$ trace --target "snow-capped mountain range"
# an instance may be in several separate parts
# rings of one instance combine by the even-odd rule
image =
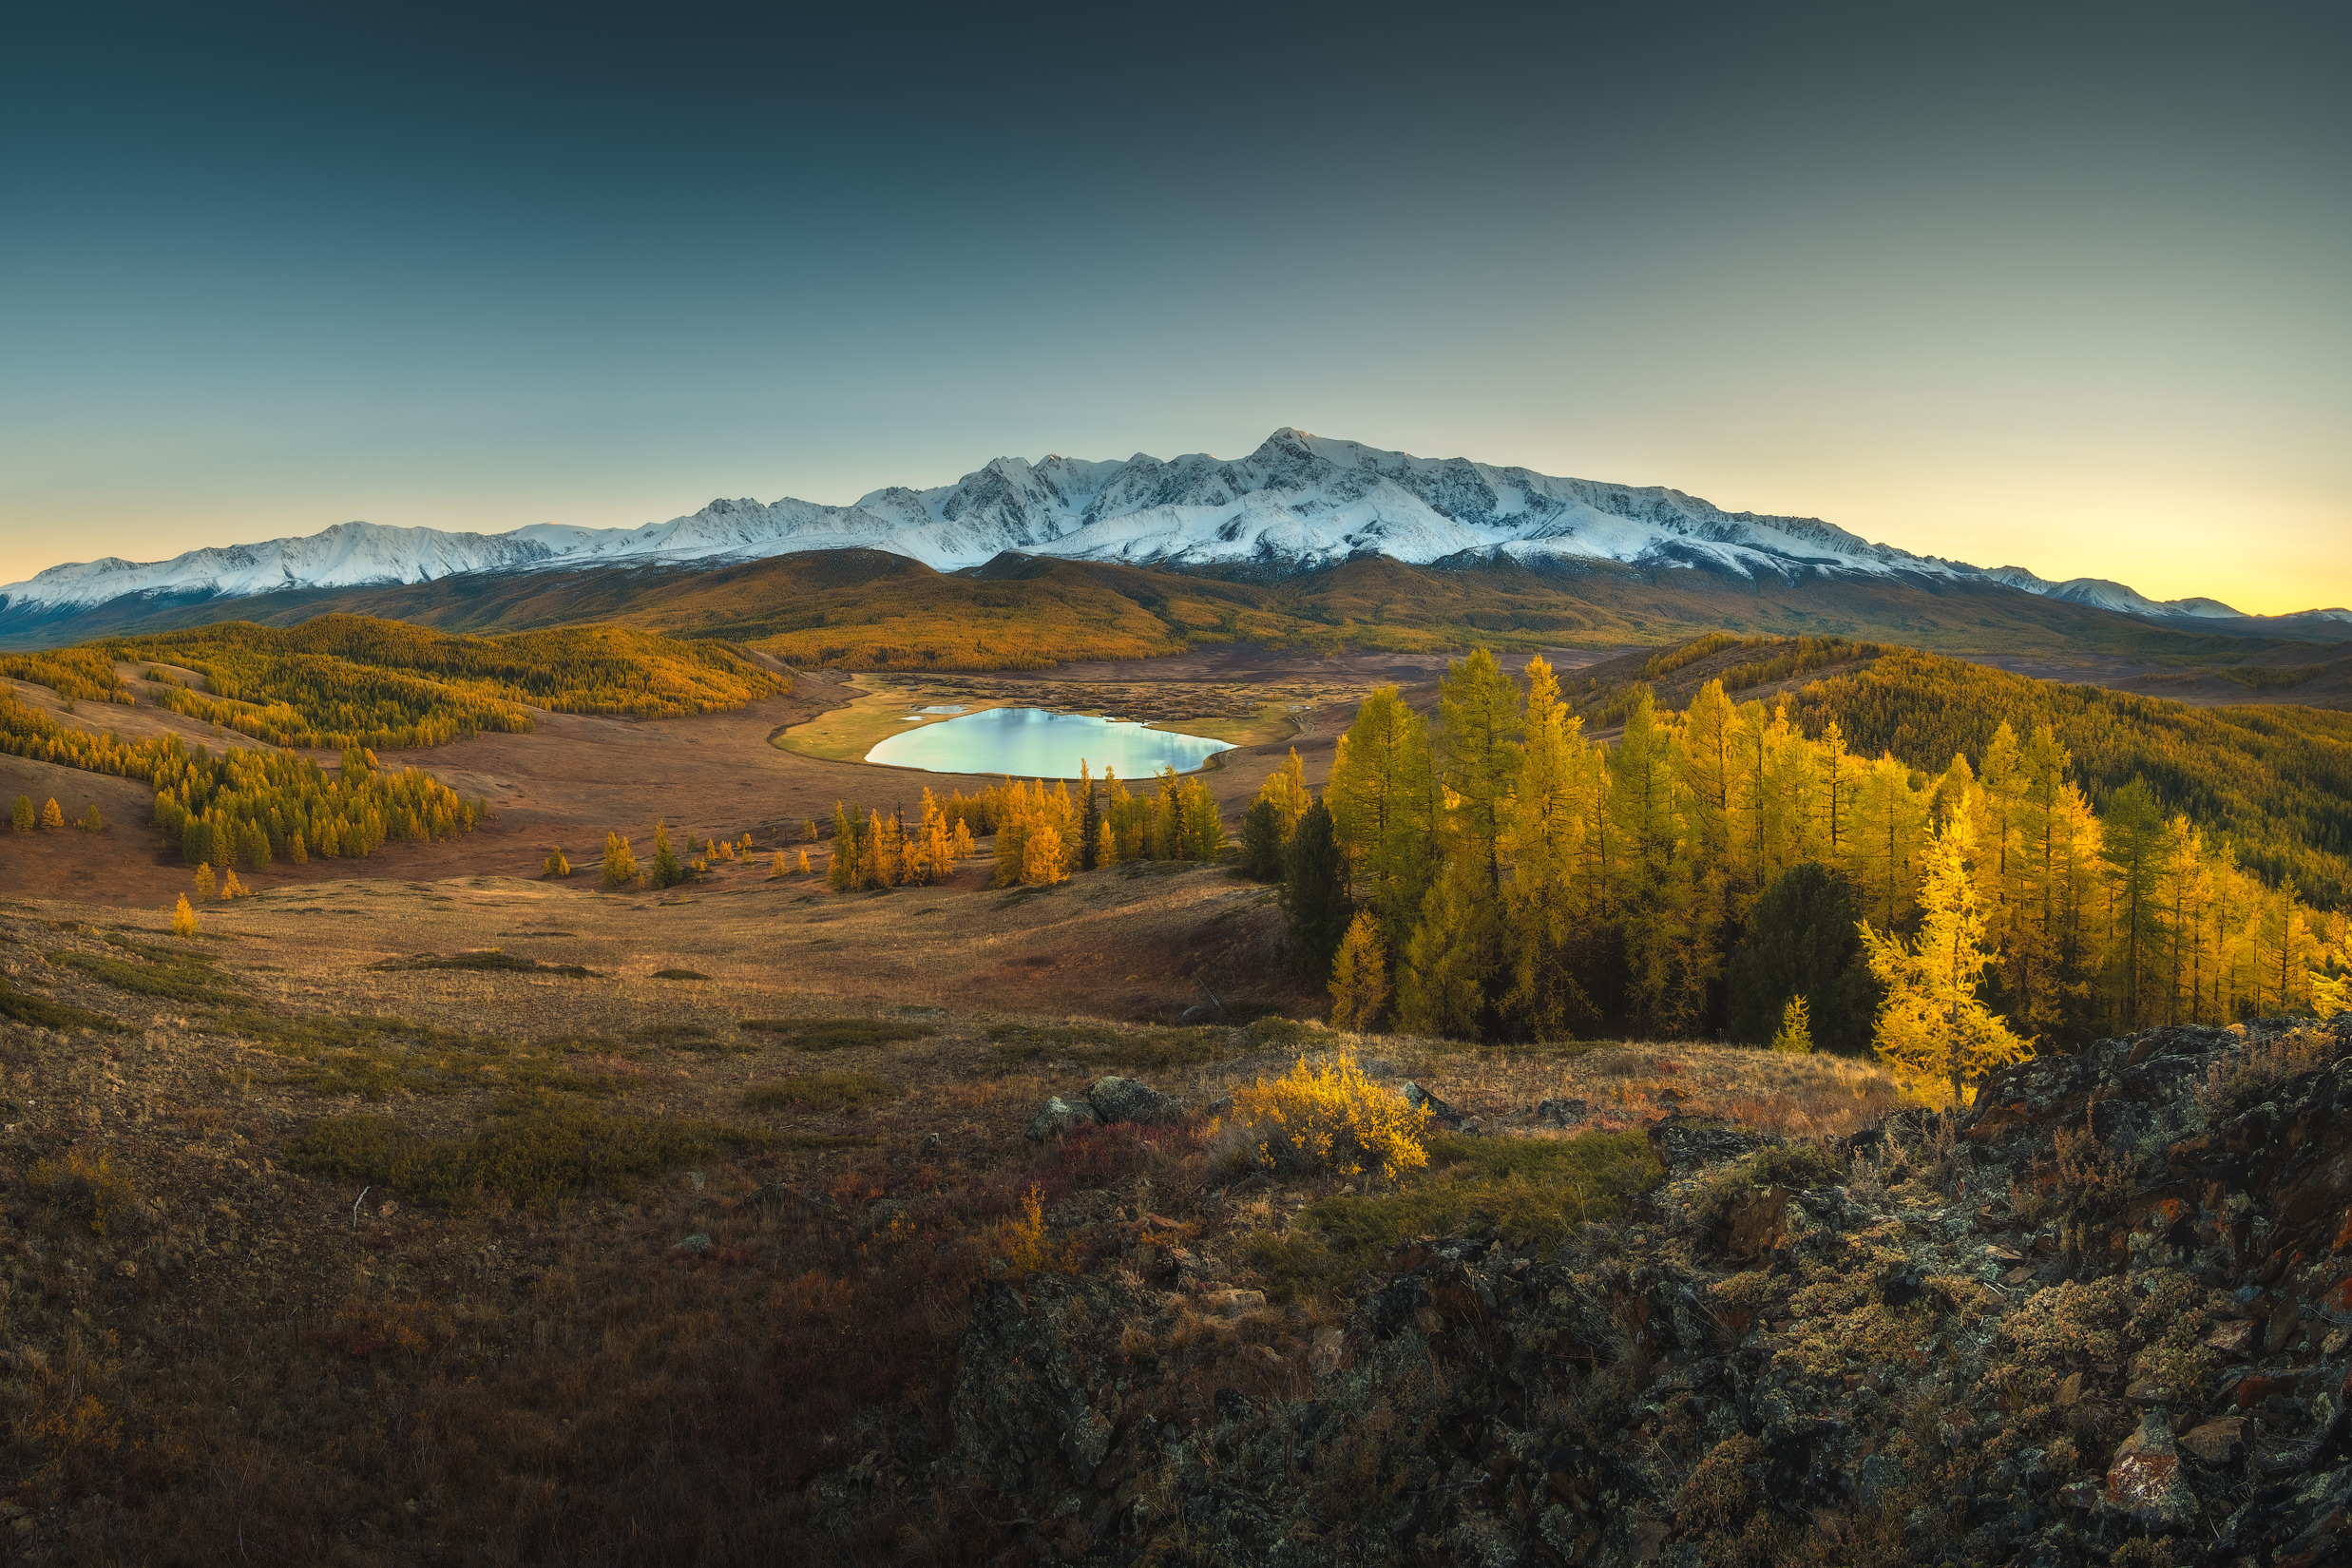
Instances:
[[[2210,599],[2157,602],[2103,579],[2052,583],[2017,566],[1989,570],[1876,544],[1817,519],[1731,513],[1669,488],[1611,485],[1455,459],[1423,459],[1285,428],[1237,461],[1197,453],[1164,461],[1139,453],[1123,461],[1000,458],[951,485],[925,490],[884,488],[845,507],[799,501],[715,500],[697,513],[625,530],[538,525],[492,535],[347,522],[314,535],[196,550],[159,564],[108,559],[51,567],[0,591],[0,615],[51,615],[134,596],[187,601],[283,591],[431,582],[449,576],[625,564],[735,562],[813,550],[858,547],[899,553],[946,571],[978,565],[1006,552],[1176,567],[1247,565],[1294,571],[1372,554],[1419,564],[1513,559],[1530,565],[1606,561],[1653,567],[1709,567],[1732,575],[1833,573],[1982,580],[2082,604],[2158,619],[2252,619]],[[2312,612],[2352,624],[2352,611]]]

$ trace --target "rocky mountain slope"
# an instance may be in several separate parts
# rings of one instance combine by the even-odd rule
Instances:
[[[190,551],[166,562],[139,564],[114,558],[52,567],[0,590],[0,636],[131,599],[158,607],[280,593],[621,564],[728,564],[806,551],[883,550],[947,571],[977,567],[1008,553],[1179,568],[1291,573],[1374,555],[1410,564],[1562,565],[1616,562],[1647,569],[1701,568],[1737,580],[1800,581],[1817,577],[1986,583],[2203,630],[2269,631],[2352,626],[2352,611],[2322,611],[2300,617],[2247,617],[2208,599],[2160,603],[2101,580],[2052,583],[2016,566],[1992,571],[1873,543],[1817,519],[1727,512],[1677,490],[1545,476],[1521,468],[1412,456],[1283,428],[1240,460],[1195,453],[1165,461],[1138,453],[1123,461],[1000,458],[951,485],[923,490],[886,487],[844,507],[801,501],[715,500],[697,513],[627,530],[539,525],[493,535],[344,523],[316,535]]]
[[[2013,1068],[1953,1125],[1911,1112],[1832,1145],[1788,1144],[1713,1119],[1672,1115],[1650,1129],[1671,1176],[1616,1226],[1594,1226],[1554,1256],[1482,1228],[1408,1245],[1315,1340],[1311,1385],[1290,1395],[1219,1390],[1212,1418],[1182,1426],[1152,1417],[1165,1325],[1236,1308],[1203,1243],[1153,1283],[1145,1246],[1126,1275],[1038,1276],[995,1287],[974,1312],[947,1455],[908,1483],[955,1489],[1042,1559],[1104,1563],[2228,1563],[2319,1565],[2352,1552],[2352,1014],[2327,1031],[2288,1026],[2161,1030]],[[853,1510],[891,1479],[854,1472],[814,1493]]]

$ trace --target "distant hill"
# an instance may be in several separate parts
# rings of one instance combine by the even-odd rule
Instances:
[[[1661,567],[1501,557],[1480,564],[1415,565],[1375,556],[1273,577],[1240,568],[1182,570],[1012,554],[951,574],[885,550],[834,548],[722,565],[625,564],[511,573],[472,573],[405,584],[296,590],[193,602],[124,599],[45,622],[14,645],[48,645],[69,630],[80,640],[146,635],[229,619],[285,627],[329,612],[384,617],[442,630],[492,634],[599,621],[754,644],[791,663],[862,669],[1042,667],[1069,660],[1157,657],[1200,642],[1249,641],[1272,645],[1409,651],[1670,643],[1706,631],[1880,639],[1961,654],[2069,648],[2222,664],[2276,654],[2281,642],[2172,629],[2148,620],[1970,578],[1885,575],[1742,576],[1718,566]]]

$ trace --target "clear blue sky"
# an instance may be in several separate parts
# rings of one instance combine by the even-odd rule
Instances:
[[[2352,600],[2352,7],[1561,8],[335,8],[32,6],[14,8],[0,78],[0,583],[101,553],[142,559],[356,520],[489,530],[545,521],[624,526],[694,509],[715,495],[847,500],[885,483],[942,484],[997,454],[1242,453],[1283,423],[1386,447],[1691,490],[1730,507],[1812,514],[1909,548],[2282,610]]]

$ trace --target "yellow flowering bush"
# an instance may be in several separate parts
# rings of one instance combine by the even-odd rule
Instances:
[[[1262,1078],[1234,1095],[1233,1109],[1212,1136],[1216,1143],[1243,1151],[1266,1169],[1292,1173],[1321,1171],[1350,1176],[1374,1168],[1389,1180],[1428,1164],[1422,1138],[1430,1114],[1367,1079],[1351,1056],[1341,1052],[1311,1065],[1304,1056],[1288,1075],[1271,1081]]]

